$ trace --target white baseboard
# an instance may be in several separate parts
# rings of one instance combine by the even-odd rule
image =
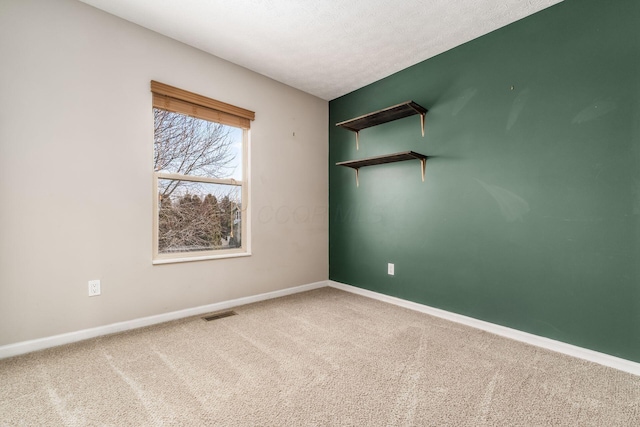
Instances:
[[[476,319],[413,302],[356,287],[333,281],[329,281],[329,286],[342,290],[417,311],[462,324],[515,340],[585,360],[640,376],[640,363],[635,362],[547,338],[528,333]]]
[[[143,327],[174,320],[228,309],[234,307],[294,294],[328,286],[326,281],[309,284],[232,300],[151,316],[68,333],[6,345],[0,347],[0,359],[6,358],[31,352],[101,336]]]
[[[136,319],[49,337],[0,346],[0,359],[5,358],[97,337],[188,317],[224,310],[243,305],[267,300],[329,286],[345,291],[371,298],[469,326],[498,335],[557,352],[596,363],[640,376],[640,363],[635,362],[565,343],[465,316],[417,303],[333,281],[323,281],[314,283],[232,300]]]

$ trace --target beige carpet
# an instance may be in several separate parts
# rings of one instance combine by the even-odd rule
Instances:
[[[433,317],[330,288],[323,289],[237,308],[238,315],[210,322],[191,318],[0,361],[0,426],[175,426],[335,426],[640,426],[640,377],[547,351]]]

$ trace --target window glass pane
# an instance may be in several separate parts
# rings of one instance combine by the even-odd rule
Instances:
[[[192,117],[187,115],[154,108],[154,168],[156,172],[172,173],[203,177],[224,178],[231,178],[241,181],[243,176],[242,171],[242,153],[243,129]]]
[[[239,248],[241,243],[242,186],[227,185],[164,179],[158,179],[158,253],[165,253],[204,251]]]

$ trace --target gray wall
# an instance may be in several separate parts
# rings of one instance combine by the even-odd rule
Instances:
[[[12,343],[268,292],[327,279],[327,102],[296,90],[73,0],[2,0],[0,10],[0,203],[0,346]],[[252,257],[152,266],[152,158],[153,122],[149,84],[152,79],[257,112],[251,129]],[[102,296],[87,297],[87,280],[102,279]]]

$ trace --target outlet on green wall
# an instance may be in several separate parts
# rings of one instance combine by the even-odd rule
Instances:
[[[330,102],[330,279],[338,281],[640,362],[640,37],[635,27],[640,20],[640,1],[567,0],[557,5]],[[428,108],[425,138],[421,137],[418,115],[360,131],[360,149],[356,151],[354,134],[334,124],[410,99]],[[362,168],[357,188],[352,169],[335,166],[336,162],[410,150],[429,155],[423,183],[417,160]],[[395,276],[387,275],[388,262],[395,263]]]

